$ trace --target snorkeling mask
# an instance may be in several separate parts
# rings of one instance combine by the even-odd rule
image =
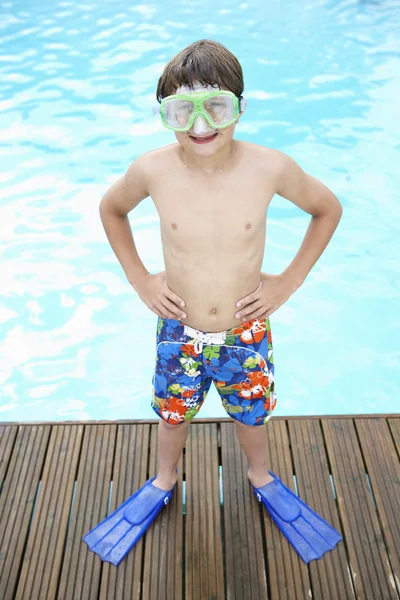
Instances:
[[[201,115],[212,128],[221,129],[233,124],[237,119],[240,112],[246,107],[246,100],[241,96],[239,98],[229,91],[221,90],[207,92],[193,92],[189,94],[179,94],[171,95],[163,99],[160,106],[153,112],[159,112],[164,126],[172,130],[180,132],[188,131],[192,126],[197,115]]]

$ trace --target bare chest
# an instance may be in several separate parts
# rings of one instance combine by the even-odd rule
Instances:
[[[214,178],[211,182],[189,181],[184,178],[178,182],[172,177],[166,177],[163,181],[157,184],[152,192],[152,198],[159,215],[162,234],[165,241],[187,248],[207,244],[229,245],[233,243],[240,246],[261,235],[265,229],[266,213],[273,194],[272,190],[260,185],[248,178],[242,181],[239,177],[229,178]]]

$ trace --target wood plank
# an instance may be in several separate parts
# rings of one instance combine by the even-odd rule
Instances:
[[[335,500],[331,482],[328,461],[320,422],[313,420],[296,421],[288,422],[291,448],[294,464],[298,496],[316,512],[342,534],[338,511]],[[334,550],[325,554],[323,559],[309,562],[312,596],[326,600],[345,600],[355,598],[352,580],[349,576],[349,568],[344,541],[340,541]]]
[[[259,504],[252,496],[247,476],[247,464],[235,434],[235,428],[234,423],[221,425],[221,443],[223,490],[223,506],[225,541],[226,578],[227,600],[237,600],[241,599],[252,600],[267,598],[267,585],[263,546],[263,534],[262,530]]]
[[[400,465],[396,450],[386,419],[378,418],[374,419],[362,420],[354,419],[361,446],[379,516],[379,521],[386,545],[390,560],[390,564],[393,572],[393,586],[397,586],[397,592],[400,596],[400,507]]]
[[[10,459],[13,449],[18,432],[18,427],[9,425],[0,425],[0,491],[2,488],[3,484],[8,468]]]
[[[217,437],[217,424],[191,425],[185,457],[186,492],[186,530],[185,543],[186,547],[185,562],[185,597],[189,600],[202,600],[206,598],[219,600],[224,598],[223,562],[222,541],[222,530],[220,510],[218,442]]]
[[[109,514],[112,512],[145,483],[148,478],[148,458],[150,429],[150,425],[118,425],[113,474],[113,482]],[[132,549],[117,568],[109,563],[102,563],[102,574],[99,600],[107,600],[111,598],[121,600],[136,600],[140,598],[142,582],[141,576],[143,555],[143,546],[146,533]],[[94,560],[101,561],[97,555]]]
[[[356,433],[354,422],[347,420],[326,421],[322,419],[323,430],[331,463],[331,467],[336,489],[339,510],[357,598],[399,599],[393,581],[393,576],[390,566],[389,559],[382,536],[376,512],[374,508],[372,496],[369,490],[362,456]]]
[[[302,600],[312,597],[311,586],[307,565],[301,559],[297,553],[282,534],[270,517],[267,510],[262,511],[267,541],[267,550],[268,572],[271,600]],[[288,486],[292,491],[296,492],[293,479],[294,467],[291,455],[287,422],[271,419],[267,425],[267,452],[266,460],[268,468],[280,477],[284,484]]]
[[[2,600],[14,599],[18,583],[19,571],[24,555],[24,549],[29,530],[30,522],[35,506],[35,502],[46,453],[46,449],[51,431],[51,427],[46,427],[42,426],[25,426],[18,429],[11,456],[9,454],[10,444],[14,436],[15,429],[7,433],[8,440],[5,446],[8,450],[9,464],[0,499],[0,596]]]
[[[81,598],[85,600],[97,600],[101,574],[101,562],[94,553],[88,551],[87,547],[82,541],[82,537],[107,516],[108,501],[111,481],[117,429],[117,425],[95,425],[85,427],[75,492],[73,502],[63,563],[62,567],[58,597],[67,600]]]
[[[178,484],[171,501],[118,568],[103,562],[84,545],[80,537],[111,512],[158,470],[158,421],[79,424],[0,426],[0,481],[3,485],[0,501],[0,598],[6,600],[28,598],[75,600],[109,599],[200,600],[204,598],[236,600],[303,600],[310,597],[332,600],[352,598],[400,599],[400,524],[400,417],[357,416],[353,417],[273,419],[264,427],[267,437],[267,464],[295,493],[294,475],[300,497],[344,534],[344,542],[320,561],[313,561],[307,568],[255,498],[247,478],[247,460],[240,448],[232,419],[196,419],[191,427],[185,454],[180,460]],[[219,484],[219,450],[221,454],[224,502],[221,510]],[[182,516],[182,485],[187,480],[187,516]],[[337,496],[336,502],[331,487],[330,471]]]
[[[182,502],[183,460],[181,456],[178,466],[178,480],[171,501],[162,510],[147,532],[145,542],[143,580],[143,600],[182,600],[182,589],[183,535]],[[149,468],[150,478],[159,472],[158,442],[158,425],[151,425]]]
[[[84,426],[76,426],[66,427],[61,425],[52,427],[50,439],[45,461],[42,481],[25,552],[23,564],[16,595],[17,600],[34,598],[47,599],[54,598],[56,591],[61,565],[71,503]]]

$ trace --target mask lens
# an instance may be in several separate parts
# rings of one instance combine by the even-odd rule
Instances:
[[[166,122],[170,127],[177,128],[181,128],[185,127],[188,123],[190,117],[194,110],[194,103],[188,100],[176,98],[174,99],[170,99],[165,101],[163,105],[164,107],[164,117]]]
[[[205,100],[204,103],[204,108],[212,120],[216,125],[221,125],[228,122],[234,118],[235,114],[235,109],[233,99],[230,95],[219,94],[218,96],[214,96]]]

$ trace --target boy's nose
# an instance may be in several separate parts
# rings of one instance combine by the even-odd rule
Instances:
[[[191,131],[192,133],[197,135],[204,134],[212,132],[214,132],[214,129],[210,127],[206,120],[205,119],[202,115],[197,115],[195,118]]]

